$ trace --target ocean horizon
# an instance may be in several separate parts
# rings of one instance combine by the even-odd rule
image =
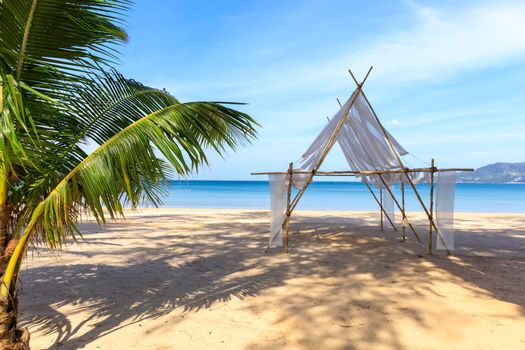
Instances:
[[[270,195],[268,181],[202,180],[169,180],[167,195],[160,206],[164,208],[206,208],[229,209],[270,209]],[[525,213],[525,184],[467,183],[457,183],[456,192],[455,211],[462,212]],[[371,211],[378,210],[377,204],[364,184],[360,182],[344,181],[319,181],[312,183],[297,206],[297,210],[326,210],[355,211]],[[405,190],[407,211],[423,211],[412,189],[406,186]],[[429,184],[421,184],[417,186],[423,199],[428,205],[429,195]],[[400,190],[397,185],[394,190],[400,195]],[[376,196],[380,191],[376,190]]]

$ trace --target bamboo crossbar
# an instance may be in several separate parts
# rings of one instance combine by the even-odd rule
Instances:
[[[410,169],[405,169],[384,170],[356,171],[310,171],[294,170],[294,174],[310,174],[314,173],[313,176],[345,176],[368,175],[374,175],[394,173],[403,173],[426,172],[432,173],[447,172],[461,172],[459,171],[470,172],[475,170],[471,168],[445,168],[441,169],[425,168],[414,168]],[[250,175],[287,175],[288,172],[277,172],[254,172]]]

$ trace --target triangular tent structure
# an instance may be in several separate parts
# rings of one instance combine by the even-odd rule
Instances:
[[[268,247],[275,245],[283,245],[288,252],[288,230],[290,218],[296,206],[315,176],[357,176],[367,187],[381,209],[381,229],[383,225],[383,214],[396,231],[393,214],[394,204],[402,215],[403,238],[405,238],[405,231],[408,227],[420,243],[420,238],[406,216],[404,205],[404,188],[406,184],[412,188],[429,221],[429,253],[432,254],[433,230],[437,231],[437,248],[449,251],[454,250],[453,229],[453,216],[455,177],[456,171],[472,171],[472,169],[436,169],[433,159],[429,168],[406,168],[402,157],[409,154],[394,137],[384,128],[363,91],[362,88],[371,71],[371,67],[363,81],[359,84],[350,70],[349,71],[357,86],[355,90],[302,156],[296,168],[291,162],[287,172],[274,172],[252,173],[252,175],[269,175],[272,204],[272,220]],[[349,171],[322,172],[318,170],[336,142],[341,149],[350,168]],[[430,182],[430,202],[428,207],[421,197],[416,186],[422,182]],[[437,185],[436,219],[433,214],[434,184],[434,177],[437,172]],[[400,184],[402,195],[401,203],[396,197],[393,190],[395,184]],[[292,186],[299,190],[292,200]],[[379,188],[379,200],[372,188]]]

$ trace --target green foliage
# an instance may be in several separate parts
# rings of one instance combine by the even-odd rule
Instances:
[[[255,137],[254,121],[248,116],[218,103],[206,102],[181,103],[165,91],[150,88],[131,80],[126,80],[116,72],[93,80],[93,84],[79,92],[77,98],[71,105],[84,126],[83,133],[78,138],[88,137],[101,145],[71,170],[41,203],[42,207],[40,214],[31,220],[36,223],[34,230],[41,233],[41,240],[53,246],[62,243],[68,234],[74,234],[77,213],[86,209],[101,221],[105,220],[105,210],[112,219],[122,213],[122,203],[129,203],[133,206],[146,202],[159,204],[164,184],[171,170],[158,153],[168,161],[178,175],[185,176],[207,163],[206,150],[211,149],[222,154],[228,148],[234,149]]]
[[[123,214],[123,205],[135,206],[146,202],[158,204],[162,199],[166,179],[174,175],[186,176],[208,162],[206,154],[211,150],[220,154],[249,142],[255,138],[257,123],[250,117],[229,107],[227,103],[201,102],[182,103],[166,91],[151,88],[125,78],[110,67],[117,56],[119,45],[128,39],[122,27],[124,15],[130,3],[125,0],[0,0],[0,139],[0,165],[8,169],[8,201],[13,209],[10,216],[10,234],[14,237],[26,237],[27,241],[40,242],[52,247],[62,246],[66,238],[77,234],[76,224],[81,213],[93,214],[100,222]],[[84,152],[86,143],[99,145],[97,149],[89,155]]]

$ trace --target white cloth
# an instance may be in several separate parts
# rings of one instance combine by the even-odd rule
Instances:
[[[390,194],[387,189],[383,188],[382,193],[383,199],[382,197],[382,202],[383,208],[385,212],[389,217],[394,225],[395,225],[395,210],[393,198]],[[393,187],[389,187],[390,190],[393,191]]]
[[[302,156],[299,162],[299,169],[304,170],[311,170],[318,166],[321,157],[324,151],[327,147],[331,136],[341,121],[347,114],[350,108],[352,99],[356,92],[355,91],[339,111],[335,115],[321,132]]]
[[[295,188],[300,190],[301,189],[306,185],[306,183],[311,176],[311,174],[302,173],[298,174],[293,173],[293,180],[292,184]],[[300,169],[298,169],[298,171],[303,171]]]
[[[287,198],[287,181],[288,175],[269,175],[269,181],[271,197],[271,212],[272,218],[270,228],[269,246],[282,246],[283,244],[282,225],[286,214]]]
[[[355,91],[342,107],[329,122],[303,155],[299,162],[299,170],[308,171],[318,167],[324,151],[330,144],[330,139],[337,127],[343,122],[336,139],[352,171],[393,170],[402,168],[387,139],[391,140],[397,153],[401,156],[409,154],[386,129],[387,140],[385,133],[373,113],[363,93]],[[384,174],[384,179],[389,186],[403,181],[404,174]],[[378,176],[361,176],[362,181],[366,181],[377,187],[383,186]],[[410,177],[418,183],[426,180],[418,173],[411,173]],[[303,182],[299,182],[295,185],[298,189]]]
[[[456,172],[439,172],[437,178],[436,209],[436,223],[438,230],[438,234],[436,248],[440,250],[444,250],[447,249],[453,251],[455,247],[454,246],[454,206],[456,177]]]

